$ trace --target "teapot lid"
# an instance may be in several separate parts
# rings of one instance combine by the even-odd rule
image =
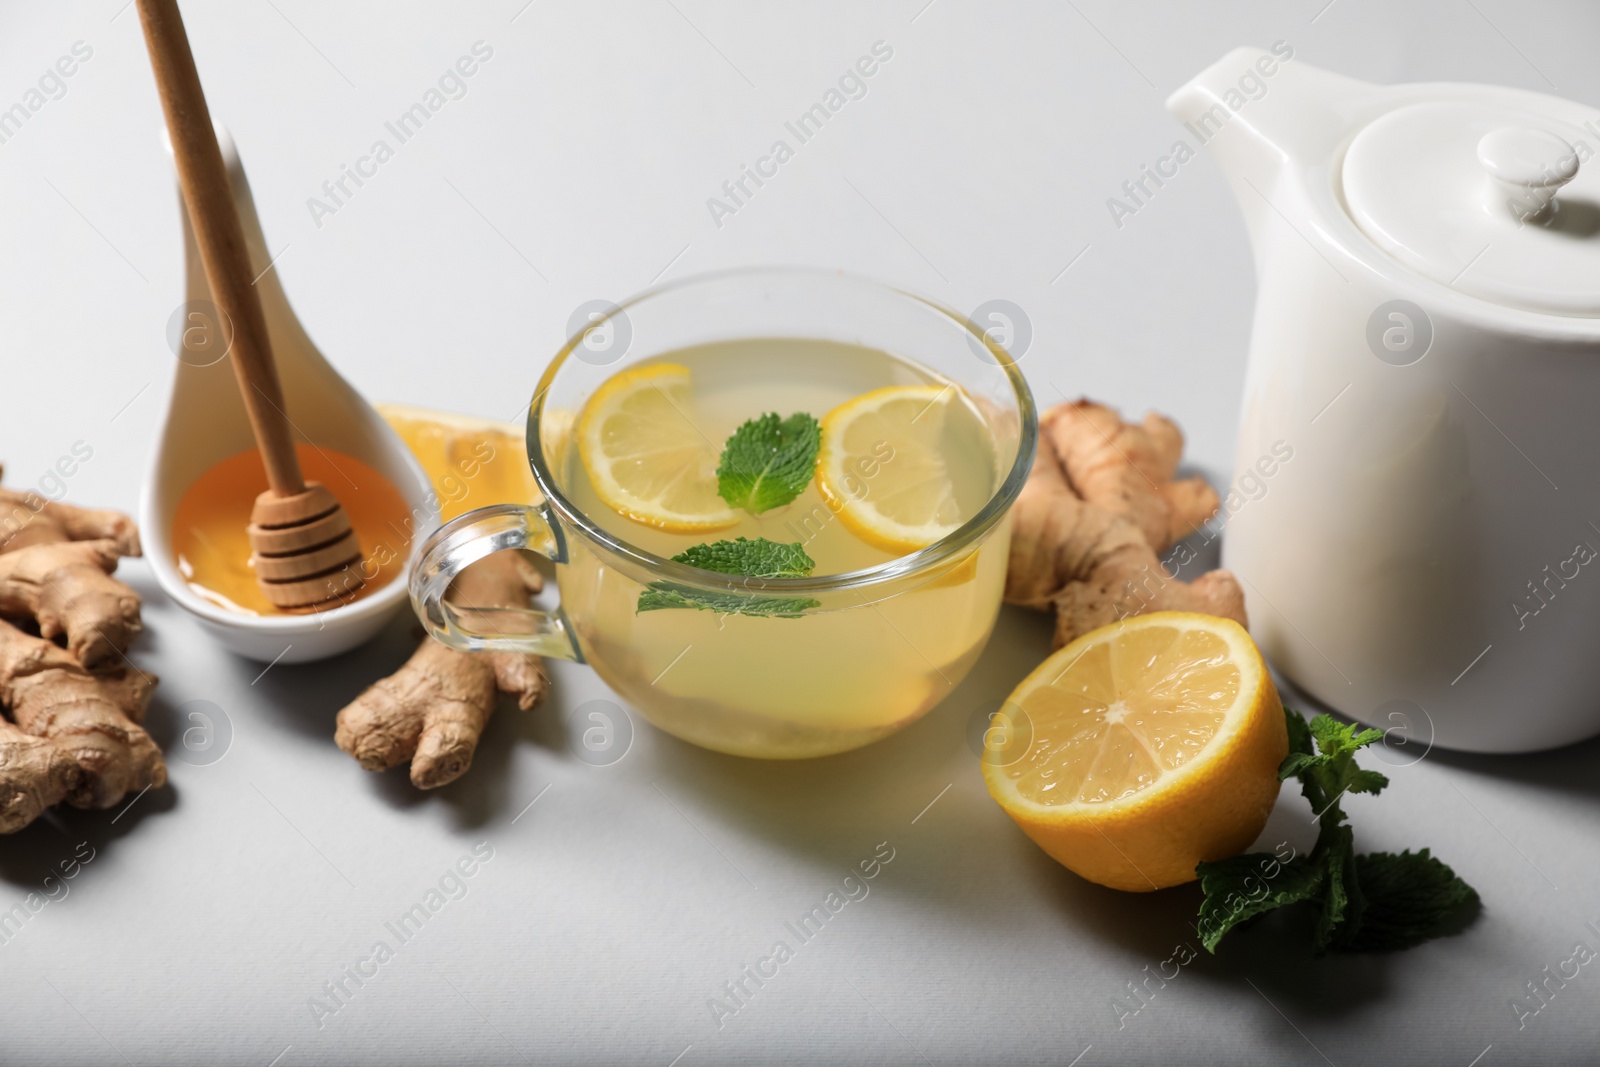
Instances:
[[[1391,111],[1362,129],[1350,143],[1342,168],[1343,193],[1349,212],[1368,237],[1405,266],[1472,296],[1512,307],[1571,316],[1600,317],[1600,162],[1585,136],[1597,130],[1524,108],[1453,99],[1415,104]]]

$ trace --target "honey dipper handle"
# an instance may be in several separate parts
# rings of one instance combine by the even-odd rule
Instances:
[[[226,166],[223,161],[176,0],[136,0],[170,136],[180,182],[216,308],[232,326],[231,356],[245,405],[273,492],[281,496],[299,494],[305,489],[258,296]]]

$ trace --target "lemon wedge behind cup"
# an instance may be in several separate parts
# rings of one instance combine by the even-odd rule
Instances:
[[[542,497],[526,461],[523,428],[508,422],[397,404],[377,404],[377,410],[419,460],[439,499],[442,520],[447,521],[473,508],[500,503],[532,503]]]

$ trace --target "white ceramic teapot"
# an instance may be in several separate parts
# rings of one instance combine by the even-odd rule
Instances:
[[[1600,111],[1522,90],[1470,84],[1371,85],[1286,60],[1277,52],[1236,49],[1172,96],[1167,107],[1223,166],[1251,231],[1259,283],[1238,450],[1239,506],[1226,520],[1224,562],[1243,582],[1254,635],[1273,663],[1295,684],[1336,709],[1418,744],[1491,752],[1533,751],[1600,734],[1600,157]]]

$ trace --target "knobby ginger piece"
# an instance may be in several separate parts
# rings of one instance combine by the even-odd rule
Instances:
[[[409,760],[411,782],[420,789],[433,789],[455,780],[469,768],[479,740],[495,707],[498,692],[515,693],[521,710],[531,710],[542,698],[548,685],[539,656],[499,652],[462,652],[427,637],[401,669],[371,686],[338,714],[335,739],[340,748],[369,770],[382,771]],[[542,589],[542,577],[525,559],[513,552],[499,552],[472,564],[456,580],[448,599],[458,607],[498,608],[527,606],[529,597]]]
[[[129,794],[165,784],[166,769],[159,750],[140,724],[157,680],[133,668],[122,654],[141,627],[139,597],[111,576],[120,557],[141,554],[138,529],[126,514],[47,501],[37,494],[0,489],[0,615],[38,626],[42,639],[0,620],[0,703],[12,716],[0,719],[0,834],[20,830],[50,806],[64,801],[82,808],[108,808]],[[64,635],[65,650],[53,642]]]
[[[68,541],[109,540],[115,543],[121,555],[135,557],[142,555],[137,526],[130,516],[117,511],[85,508],[45,500],[34,493],[22,493],[0,487],[0,552],[10,552],[36,544]]]
[[[45,739],[31,735],[0,717],[0,834],[12,833],[28,825],[48,808],[62,801],[82,786],[83,771],[67,751]]]
[[[1057,617],[1055,644],[1057,648],[1086,632],[1119,619],[1158,610],[1196,611],[1246,622],[1243,593],[1232,573],[1217,569],[1187,584],[1165,573],[1157,553],[1204,522],[1218,507],[1217,495],[1199,479],[1173,482],[1181,451],[1182,436],[1170,421],[1152,413],[1141,426],[1123,423],[1112,409],[1085,400],[1050,408],[1040,416],[1040,446],[1030,476],[1015,505],[1005,599],[1038,610],[1054,607]]]
[[[65,634],[68,649],[88,668],[114,665],[142,628],[139,599],[132,589],[112,578],[119,557],[142,554],[137,527],[130,517],[119,512],[46,501],[37,494],[0,488],[0,614],[14,620],[35,620],[47,640]]]
[[[93,668],[116,662],[142,626],[139,597],[129,587],[111,577],[123,552],[115,540],[36,542],[12,551],[0,552],[0,616],[35,619],[46,640],[65,634],[68,649],[85,666]]]
[[[1134,522],[1151,548],[1159,554],[1200,527],[1220,506],[1218,495],[1201,477],[1175,480],[1184,440],[1176,424],[1158,413],[1147,413],[1142,424],[1125,423],[1115,409],[1084,399],[1050,409],[1048,427],[1041,422],[1041,438],[1047,438],[1072,487],[1084,501]]]
[[[1231,571],[1212,570],[1187,583],[1166,575],[1155,553],[1146,547],[1142,559],[1121,558],[1099,569],[1086,580],[1069,584],[1056,600],[1057,624],[1053,646],[1058,648],[1085,633],[1118,620],[1155,611],[1182,611],[1216,615],[1247,625],[1243,593]]]
[[[46,741],[72,759],[82,775],[66,787],[64,799],[79,808],[105,808],[115,805],[128,793],[166,784],[166,769],[160,751],[141,725],[156,683],[155,677],[131,668],[91,673],[72,655],[51,642],[27,634],[0,621],[0,702],[10,709],[18,731]],[[57,772],[42,763],[31,772],[36,778]],[[52,790],[39,788],[41,798]],[[38,815],[35,810],[23,823]]]

